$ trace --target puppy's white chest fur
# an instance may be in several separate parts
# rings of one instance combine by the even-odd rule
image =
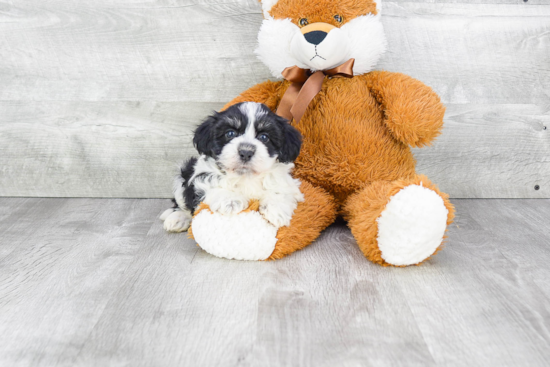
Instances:
[[[299,191],[300,181],[293,178],[290,173],[294,166],[292,163],[275,163],[267,172],[240,174],[233,172],[226,172],[220,169],[213,158],[201,156],[197,162],[193,176],[191,180],[197,190],[202,193],[202,201],[209,205],[212,210],[227,215],[236,214],[247,208],[250,200],[257,199],[260,203],[260,213],[270,222],[277,227],[289,225],[294,211],[299,201],[303,201],[303,194]]]
[[[240,175],[232,173],[227,173],[225,178],[220,179],[221,187],[242,195],[249,200],[254,199],[260,200],[265,196],[267,192],[264,186],[264,182],[271,176],[267,173],[257,174],[250,174]]]

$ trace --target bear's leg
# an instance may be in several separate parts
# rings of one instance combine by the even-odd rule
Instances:
[[[299,202],[288,227],[276,228],[262,218],[261,214],[251,207],[237,215],[225,216],[218,213],[214,213],[204,204],[200,205],[193,218],[190,233],[201,248],[213,255],[229,259],[250,260],[270,260],[279,259],[312,243],[326,227],[332,223],[336,216],[336,205],[333,197],[321,188],[315,187],[307,182],[302,182],[300,189],[304,195],[304,202]]]
[[[370,261],[383,265],[405,266],[421,263],[439,250],[442,244],[446,228],[454,219],[454,208],[448,199],[447,195],[441,192],[424,176],[419,175],[413,178],[394,181],[374,182],[348,198],[344,206],[344,215],[361,250]]]
[[[334,222],[337,214],[334,198],[323,189],[312,185],[308,182],[302,181],[300,189],[304,195],[304,201],[299,203],[291,219],[290,226],[279,228],[276,237],[278,239],[273,252],[269,258],[270,260],[279,259],[305,247],[314,241],[324,229]]]

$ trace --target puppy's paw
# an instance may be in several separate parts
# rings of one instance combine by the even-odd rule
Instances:
[[[177,210],[168,215],[164,221],[164,225],[163,226],[166,231],[171,232],[182,232],[187,231],[191,223],[192,217],[188,211]]]
[[[241,212],[246,208],[247,204],[246,200],[237,197],[235,198],[227,198],[211,204],[210,207],[212,210],[221,214],[226,215],[237,214]]]
[[[274,204],[266,204],[260,205],[259,211],[263,215],[265,219],[271,223],[276,227],[289,226],[292,217],[293,211],[286,207],[286,206]]]
[[[168,217],[171,214],[177,210],[178,209],[172,208],[165,210],[159,217],[159,218],[161,221],[165,221]]]

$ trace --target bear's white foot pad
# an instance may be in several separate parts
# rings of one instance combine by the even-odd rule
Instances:
[[[235,215],[223,215],[217,212],[213,213],[208,210],[203,210],[193,218],[193,224],[192,228],[193,236],[200,247],[207,252],[215,256],[223,258],[241,260],[265,260],[273,253],[277,240],[276,236],[277,232],[277,228],[268,222],[256,211],[245,212]]]
[[[182,232],[187,231],[190,225],[192,218],[190,212],[186,211],[178,210],[174,211],[171,213],[167,213],[171,208],[162,214],[160,218],[165,218],[163,226],[166,231],[171,232]]]
[[[387,262],[393,265],[407,265],[418,264],[433,254],[442,242],[446,227],[448,212],[441,197],[434,191],[419,185],[411,185],[404,188],[392,197],[386,207],[377,220],[378,224],[378,246],[381,251],[381,257]]]

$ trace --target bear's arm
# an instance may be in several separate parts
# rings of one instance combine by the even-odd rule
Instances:
[[[437,94],[432,89],[421,82],[404,74],[381,71],[376,71],[365,75],[368,88],[383,108],[385,115],[385,123],[395,138],[412,147],[421,147],[430,144],[440,133],[443,123],[445,108]]]
[[[224,106],[221,110],[224,110],[235,104],[243,102],[253,102],[262,103],[268,106],[271,110],[275,112],[284,93],[283,81],[279,82],[267,81],[256,85],[243,92],[238,96]]]

